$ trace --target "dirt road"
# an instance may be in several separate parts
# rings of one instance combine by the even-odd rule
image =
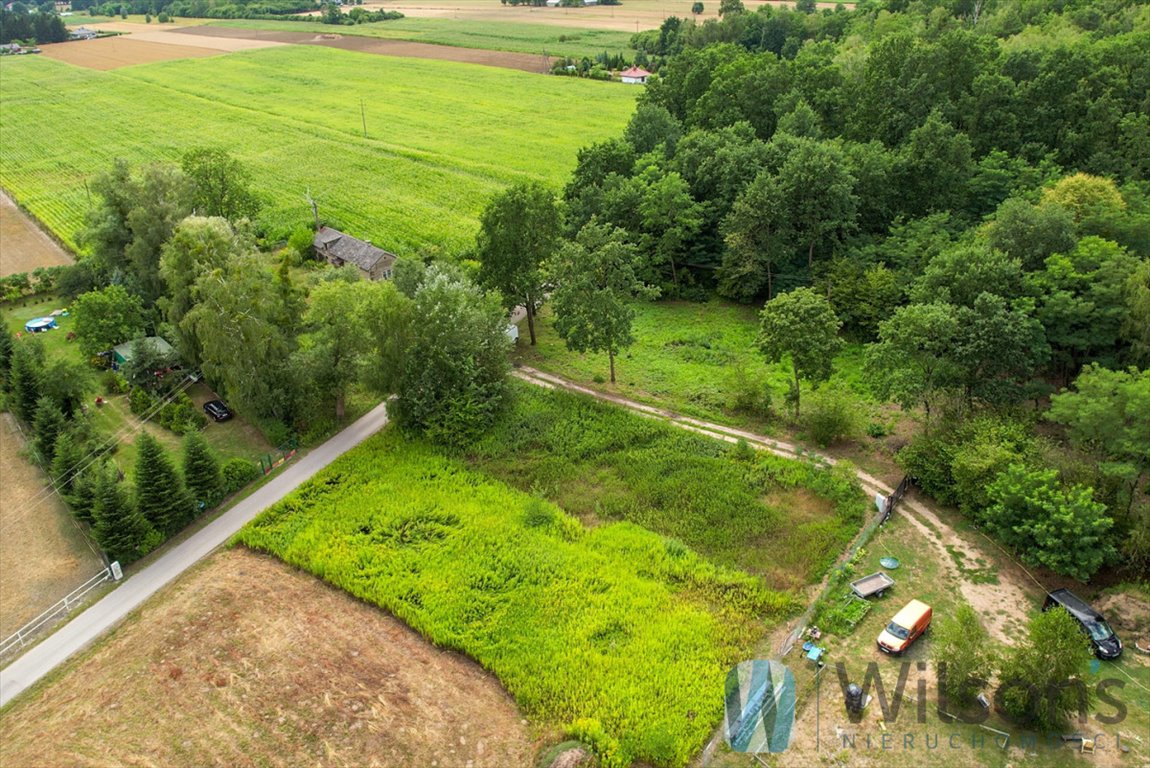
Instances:
[[[382,404],[286,469],[280,475],[226,512],[194,535],[124,582],[110,594],[80,614],[69,623],[0,671],[0,706],[4,705],[123,619],[158,590],[222,544],[262,510],[278,501],[321,469],[383,427],[388,421],[386,405]]]

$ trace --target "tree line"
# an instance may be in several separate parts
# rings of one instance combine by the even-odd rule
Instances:
[[[49,2],[43,7],[30,9],[27,5],[18,2],[12,4],[11,8],[0,8],[0,44],[7,44],[15,42],[26,42],[40,44],[62,42],[69,40],[69,34],[63,21],[55,11],[54,3]]]
[[[571,239],[589,225],[609,227],[637,251],[636,276],[665,296],[703,300],[712,292],[744,303],[764,303],[759,349],[770,360],[789,360],[793,379],[787,397],[798,419],[801,384],[826,381],[843,339],[866,344],[867,373],[875,395],[921,414],[922,429],[899,459],[931,495],[958,506],[1027,561],[1083,580],[1109,564],[1142,575],[1150,570],[1150,503],[1146,494],[1150,440],[1150,151],[1145,82],[1150,81],[1150,34],[1138,4],[1118,2],[1103,9],[1072,4],[861,4],[854,11],[763,8],[752,14],[731,1],[720,19],[701,24],[675,19],[637,41],[659,68],[622,137],[586,147],[563,194],[564,236]]]

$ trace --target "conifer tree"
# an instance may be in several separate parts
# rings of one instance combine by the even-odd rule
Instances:
[[[8,402],[13,414],[26,423],[30,423],[35,415],[37,404],[42,394],[42,381],[40,356],[36,354],[36,348],[30,345],[22,344],[16,347],[12,356],[8,382],[11,396]]]
[[[86,446],[73,430],[65,429],[60,432],[55,443],[55,449],[50,468],[50,475],[57,485],[58,491],[68,499],[73,490],[77,477],[86,458]]]
[[[153,527],[167,537],[181,529],[194,516],[194,507],[182,480],[160,445],[149,433],[142,432],[136,442],[138,451],[136,465],[136,497],[139,511]]]
[[[53,461],[57,441],[60,434],[65,429],[65,417],[57,403],[52,398],[44,396],[38,400],[33,422],[34,444],[43,461],[48,465]]]
[[[220,462],[210,449],[206,441],[198,431],[192,431],[185,438],[183,448],[183,473],[188,490],[194,500],[203,503],[205,508],[215,507],[223,495],[223,479]]]
[[[11,360],[14,349],[14,345],[11,333],[6,327],[0,327],[0,385],[6,386],[11,365]]]
[[[78,519],[95,524],[95,514],[97,483],[102,466],[98,464],[93,464],[80,471],[73,470],[73,475],[70,481],[70,492],[65,496],[74,514]]]
[[[115,467],[105,464],[95,474],[94,537],[110,558],[124,564],[134,561],[147,552],[158,538],[153,528],[132,502],[123,483],[119,481]]]

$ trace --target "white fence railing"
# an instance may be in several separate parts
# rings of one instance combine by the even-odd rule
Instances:
[[[0,658],[15,648],[23,648],[34,636],[37,630],[62,613],[66,613],[81,602],[83,597],[91,591],[109,580],[119,581],[122,577],[122,572],[118,562],[113,562],[111,565],[70,593],[47,610],[26,624],[14,633],[0,642]]]

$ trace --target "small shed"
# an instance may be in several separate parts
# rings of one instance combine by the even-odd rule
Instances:
[[[645,84],[648,78],[652,76],[652,73],[633,65],[632,67],[621,72],[620,75],[622,82],[626,84]]]
[[[372,280],[390,279],[397,257],[393,254],[376,247],[369,241],[361,240],[329,227],[322,227],[313,237],[313,245],[318,255],[334,266],[341,267],[347,264],[354,264],[366,278]]]
[[[132,359],[133,353],[133,347],[136,342],[134,340],[115,346],[110,353],[110,360],[112,369],[117,370]],[[155,352],[166,357],[176,357],[176,351],[163,337],[153,336],[142,338],[143,343],[148,346]]]

